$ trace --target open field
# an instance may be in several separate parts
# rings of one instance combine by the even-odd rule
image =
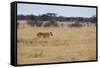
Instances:
[[[26,26],[22,28],[18,28],[18,40],[17,44],[18,42],[17,48],[18,46],[17,54],[18,64],[29,64],[44,63],[61,62],[80,61],[91,60],[96,60],[96,28],[95,26],[87,27],[81,27],[77,28],[73,27],[74,28],[68,27],[45,27],[47,28],[41,27],[31,27],[26,25]],[[47,39],[42,38],[38,38],[36,34],[39,32],[51,32],[53,33],[53,37],[50,36],[50,38],[45,38]]]

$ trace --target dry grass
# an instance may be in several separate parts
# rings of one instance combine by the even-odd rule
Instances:
[[[68,27],[46,27],[48,28],[39,27],[41,28],[37,27],[30,27],[26,25],[26,26],[22,28],[18,28],[18,44],[17,48],[18,46],[17,54],[18,64],[29,64],[44,63],[61,62],[78,61],[92,60],[96,60],[96,30],[95,26],[89,27],[72,28]],[[53,35],[55,36],[48,38],[50,39],[37,38],[36,34],[39,32],[53,32]]]

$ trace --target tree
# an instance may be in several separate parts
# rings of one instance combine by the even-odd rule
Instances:
[[[97,20],[96,15],[95,15],[91,17],[90,20],[92,23],[96,23],[97,22],[96,18]]]
[[[25,20],[25,16],[23,15],[18,15],[17,18],[17,20]]]

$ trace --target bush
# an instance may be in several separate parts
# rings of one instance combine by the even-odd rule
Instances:
[[[82,27],[82,24],[80,23],[73,23],[68,25],[70,26],[68,27]]]
[[[58,24],[57,23],[53,23],[52,26],[57,27],[58,27]]]
[[[41,27],[43,23],[42,21],[39,21],[35,22],[37,27]]]
[[[65,24],[61,24],[62,28],[64,25]]]
[[[45,22],[44,27],[48,27],[51,26],[51,23],[46,23]]]
[[[28,23],[26,24],[29,24],[31,26],[35,26],[35,22],[30,20],[26,22]]]

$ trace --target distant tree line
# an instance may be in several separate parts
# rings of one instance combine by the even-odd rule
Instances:
[[[45,23],[44,27],[53,26],[58,26],[57,22],[60,21],[58,22],[63,22],[67,21],[72,22],[90,22],[95,24],[97,22],[96,18],[97,20],[96,15],[93,16],[88,18],[80,17],[69,17],[59,16],[58,17],[56,13],[45,13],[47,14],[37,15],[39,16],[33,15],[19,15],[17,16],[17,20],[27,20],[28,22],[28,24],[32,25],[30,26],[35,26],[33,25],[37,26],[41,27],[39,26],[43,25],[44,21],[46,21],[46,25]],[[62,25],[63,25],[63,24],[62,23]]]
[[[38,15],[40,16],[32,15],[18,15],[17,18],[19,20],[27,20],[40,21],[55,21],[53,20],[58,21],[62,21],[60,22],[65,21],[74,21],[87,22],[91,22],[95,23],[96,21],[96,16],[95,15],[89,18],[79,17],[69,17],[59,16],[58,17],[56,13],[45,13],[47,14]]]

